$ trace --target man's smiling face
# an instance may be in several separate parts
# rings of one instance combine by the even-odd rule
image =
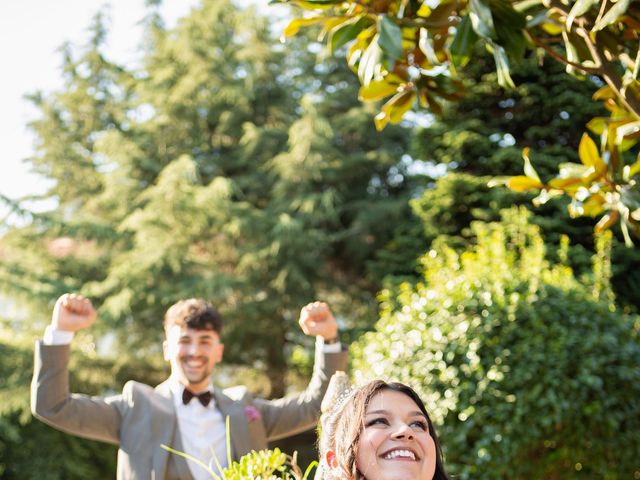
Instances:
[[[203,392],[208,386],[210,377],[217,363],[221,362],[224,346],[220,341],[219,334],[212,329],[194,329],[183,326],[173,325],[167,332],[167,338],[163,344],[164,358],[171,363],[171,374],[182,384],[195,393]]]

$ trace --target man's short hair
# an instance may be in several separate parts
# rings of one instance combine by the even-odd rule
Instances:
[[[170,307],[165,314],[164,319],[164,327],[166,332],[174,325],[181,327],[185,326],[195,330],[212,330],[220,335],[222,332],[222,318],[216,309],[210,304],[202,299],[190,298],[192,299],[181,300]]]

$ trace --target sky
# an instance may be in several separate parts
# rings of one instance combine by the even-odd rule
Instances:
[[[38,91],[49,92],[62,86],[61,70],[62,56],[58,49],[65,41],[77,46],[84,45],[89,39],[88,28],[94,15],[103,7],[107,7],[111,21],[106,51],[110,59],[120,62],[133,62],[136,58],[137,46],[141,40],[142,31],[138,24],[145,14],[144,0],[0,0],[0,59],[2,66],[0,77],[0,163],[0,193],[13,199],[26,195],[42,192],[46,186],[42,179],[29,172],[29,167],[22,160],[33,154],[34,139],[27,128],[27,124],[37,113],[24,98],[25,94]],[[164,0],[161,11],[167,26],[172,27],[178,18],[188,14],[192,7],[199,3],[195,0]]]

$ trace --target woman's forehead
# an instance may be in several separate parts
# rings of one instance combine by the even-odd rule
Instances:
[[[389,411],[387,412],[401,411],[413,411],[423,415],[419,407],[413,399],[404,393],[388,389],[382,389],[374,394],[371,398],[369,402],[365,413],[368,414],[372,412]]]

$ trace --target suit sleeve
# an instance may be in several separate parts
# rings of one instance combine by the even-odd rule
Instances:
[[[115,444],[119,444],[119,434],[124,400],[121,394],[105,398],[69,393],[69,381],[68,366],[70,351],[69,345],[45,345],[37,341],[35,350],[34,373],[31,388],[31,410],[35,417],[52,426],[62,431],[83,437]]]
[[[316,425],[321,412],[320,407],[330,379],[334,372],[341,370],[345,371],[347,367],[348,355],[346,351],[334,353],[324,353],[321,348],[316,348],[313,373],[307,388],[301,393],[290,395],[280,399],[270,400],[256,399],[255,404],[262,414],[262,419],[267,433],[267,437],[270,441],[295,434],[312,428]]]

